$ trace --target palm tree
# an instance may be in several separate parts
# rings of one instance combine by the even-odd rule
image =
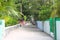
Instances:
[[[0,14],[3,16],[8,15],[6,16],[11,16],[15,17],[13,16],[19,17],[19,13],[18,15],[19,12],[17,12],[16,7],[15,1],[17,0],[0,0]],[[3,14],[2,15],[2,13],[3,13]]]

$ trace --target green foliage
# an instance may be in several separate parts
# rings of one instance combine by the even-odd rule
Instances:
[[[16,19],[10,18],[11,19],[7,22],[6,23],[6,27],[9,26],[16,25],[18,23]]]
[[[0,19],[4,19],[5,21],[5,25],[6,27],[14,25],[18,23],[18,19],[14,18],[10,16],[5,15],[7,16],[2,16]]]
[[[60,18],[60,0],[57,4],[57,14]]]
[[[22,2],[24,3],[22,4],[23,6],[22,5],[23,10],[23,14],[27,16],[30,15],[34,15],[35,19],[38,20],[45,20],[50,18],[50,15],[52,11],[52,7],[53,3],[52,0],[23,0]]]
[[[14,23],[17,23],[17,19],[19,19],[23,17],[21,15],[25,16],[24,17],[24,21],[25,20],[28,18],[29,20],[29,16],[33,15],[34,16],[36,20],[44,20],[42,21],[49,19],[51,15],[52,18],[54,16],[56,12],[54,11],[57,11],[57,13],[60,17],[60,8],[59,10],[60,6],[60,1],[54,0],[0,0],[0,19],[2,19],[3,18],[4,20],[4,16],[10,16],[7,18],[10,18],[10,21],[7,22],[6,25],[14,25]],[[23,13],[24,14],[22,14],[22,13]]]
[[[48,20],[50,18],[51,10],[49,9],[45,10],[40,11],[40,20]]]
[[[8,26],[9,26],[17,24],[18,21],[17,21],[20,17],[21,19],[21,13],[18,9],[17,7],[21,5],[19,1],[20,0],[0,0],[0,19],[4,19],[7,27]],[[17,5],[16,2],[16,1],[18,1]]]
[[[54,0],[54,5],[53,3],[54,7],[53,5],[53,10],[51,14],[52,19],[53,18],[56,17],[60,17],[60,0]]]

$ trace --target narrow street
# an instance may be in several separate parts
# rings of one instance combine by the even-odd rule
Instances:
[[[39,29],[32,25],[28,25],[30,26],[18,27],[16,29],[12,30],[8,33],[4,39],[5,40],[53,40],[53,38],[52,38],[48,35],[45,33],[40,31]]]

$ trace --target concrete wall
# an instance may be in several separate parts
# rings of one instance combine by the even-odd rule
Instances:
[[[37,21],[37,27],[41,30],[45,32],[51,36],[54,37],[54,32],[53,34],[50,30],[50,21],[48,20],[49,21],[45,21],[44,22],[44,26],[42,22],[44,21],[42,21]]]
[[[12,26],[6,27],[5,28],[5,35],[3,36],[6,36],[10,31],[18,28],[19,26],[20,28],[20,24],[17,24]]]
[[[45,30],[43,29],[43,25],[42,21],[37,21],[37,26],[41,31]]]
[[[44,24],[44,32],[45,32],[49,34],[50,34],[50,26],[49,21],[45,21]]]

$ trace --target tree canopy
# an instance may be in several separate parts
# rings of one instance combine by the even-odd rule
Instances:
[[[23,14],[28,15],[32,15],[36,18],[37,16],[37,20],[46,20],[50,18],[50,13],[51,15],[53,2],[52,0],[27,0],[23,1],[23,5],[22,3],[23,7],[22,5],[23,10]]]
[[[57,16],[60,17],[60,8],[59,10],[60,6],[60,1],[58,0],[0,0],[0,19],[5,19],[5,21],[7,21],[6,24],[11,24],[14,19],[16,21],[13,21],[17,23],[17,20],[21,18],[22,18],[22,15],[26,21],[26,18],[29,19],[29,16],[33,16],[35,19],[36,20],[44,20],[42,21],[47,20],[51,17],[51,18],[55,18],[53,17]],[[8,21],[11,20],[11,22]],[[57,14],[58,15],[56,15],[56,14]],[[6,20],[6,19],[7,19],[8,20]],[[13,22],[13,24],[14,24],[14,23]]]

